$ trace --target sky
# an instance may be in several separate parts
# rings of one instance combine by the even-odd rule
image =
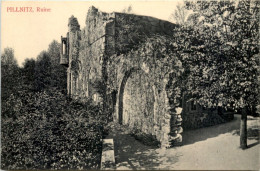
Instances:
[[[150,16],[165,20],[169,20],[170,15],[175,9],[177,4],[182,2],[177,0],[165,1],[94,1],[48,1],[2,1],[1,6],[1,53],[3,53],[4,48],[9,47],[14,48],[14,53],[19,65],[21,66],[26,58],[36,58],[41,51],[48,49],[48,45],[54,40],[60,41],[60,36],[66,36],[68,29],[67,25],[68,23],[68,18],[73,14],[78,20],[81,28],[85,28],[85,21],[88,8],[92,5],[104,12],[120,12],[131,4],[134,14]],[[31,7],[34,12],[14,12],[17,7]],[[37,7],[42,8],[50,9],[50,12],[37,12]]]

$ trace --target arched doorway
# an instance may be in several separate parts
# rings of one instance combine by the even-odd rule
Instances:
[[[129,125],[130,127],[134,127],[143,131],[146,132],[153,130],[154,116],[154,101],[155,103],[154,95],[151,83],[147,74],[143,70],[133,68],[125,73],[125,75],[122,80],[119,91],[118,108],[118,115],[119,123],[125,125]]]
[[[119,124],[122,124],[123,122],[123,101],[124,89],[127,81],[129,77],[133,71],[138,70],[133,68],[132,69],[126,72],[121,83],[121,85],[119,91],[119,99],[118,112]]]

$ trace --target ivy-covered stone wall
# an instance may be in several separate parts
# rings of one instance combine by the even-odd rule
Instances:
[[[81,29],[76,18],[73,15],[69,20],[69,31],[67,37],[69,58],[68,71],[68,94],[75,98],[91,98],[98,102],[103,103],[104,110],[111,112],[114,121],[129,126],[130,129],[136,129],[144,133],[151,135],[161,142],[161,145],[166,147],[178,143],[182,142],[182,120],[188,123],[193,122],[197,122],[196,117],[192,118],[186,115],[182,118],[181,114],[176,112],[176,108],[180,106],[181,93],[180,86],[180,80],[181,74],[184,70],[180,58],[176,52],[176,45],[172,38],[174,29],[176,25],[169,22],[150,17],[119,13],[105,13],[100,11],[94,7],[90,7],[87,15],[85,27]]]
[[[169,146],[173,143],[182,142],[181,114],[176,112],[176,108],[179,106],[180,90],[177,83],[180,75],[183,71],[180,61],[177,56],[174,56],[173,46],[168,37],[154,36],[157,38],[150,38],[146,39],[145,43],[140,44],[138,49],[133,50],[125,54],[113,57],[109,64],[110,69],[108,69],[109,80],[111,89],[117,90],[117,99],[114,115],[114,120],[118,120],[123,124],[129,125],[130,129],[137,129],[147,134],[153,135],[159,142],[160,140],[162,146]],[[169,47],[166,52],[165,47]]]
[[[115,51],[117,55],[122,54],[123,54],[137,48],[138,44],[142,43],[148,38],[155,34],[172,36],[173,35],[173,31],[176,26],[176,25],[167,21],[161,20],[153,17],[136,15],[132,14],[119,13],[115,13]]]
[[[166,54],[165,47],[169,45],[168,36],[173,35],[173,29],[177,26],[169,22],[150,17],[119,13],[104,13],[91,6],[87,14],[86,27],[81,29],[76,18],[72,16],[69,20],[69,26],[68,41],[69,45],[68,90],[69,94],[74,98],[79,97],[83,98],[87,97],[108,104],[104,107],[112,109],[113,117],[114,121],[127,125],[133,129],[137,129],[145,133],[152,135],[161,142],[162,146],[169,146],[172,141],[176,141],[181,142],[181,123],[180,116],[177,116],[175,109],[178,103],[175,98],[179,97],[180,91],[170,88],[169,85],[176,78],[170,78],[170,73],[174,72],[178,73],[182,72],[181,66],[177,57],[171,56],[172,51],[168,48]],[[159,43],[152,38],[159,37]],[[110,94],[114,94],[112,101]]]
[[[142,70],[136,70],[138,71],[133,71],[129,77],[125,85],[123,95],[123,116],[122,121],[124,125],[128,125],[132,129],[138,129],[144,132],[145,133],[152,133],[154,126],[155,126],[154,121],[154,107],[155,99],[153,89],[148,77],[147,76]]]
[[[107,64],[113,55],[117,55],[124,54],[134,49],[138,48],[138,45],[144,42],[148,38],[156,34],[163,35],[172,35],[175,25],[167,21],[160,20],[152,17],[120,13],[115,12],[111,13],[105,13],[92,6],[89,8],[86,19],[86,26],[81,29],[76,18],[73,15],[69,20],[69,30],[68,34],[69,52],[68,85],[68,92],[71,96],[78,97],[93,97],[94,93],[101,97],[100,93],[106,84],[107,80]]]

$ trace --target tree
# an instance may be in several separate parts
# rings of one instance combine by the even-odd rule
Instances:
[[[52,88],[60,90],[64,93],[66,92],[66,69],[65,67],[60,65],[59,63],[60,55],[60,45],[57,41],[53,40],[49,45],[48,51],[43,51],[39,54],[35,63],[34,73],[35,79],[35,87],[36,91],[40,91],[42,90]],[[34,63],[28,63],[30,61],[27,61],[28,66],[29,65]]]
[[[175,11],[170,15],[170,20],[174,20],[172,21],[175,22],[177,24],[182,25],[186,24],[187,19],[188,15],[188,11],[185,7],[184,5],[178,4],[176,7]]]
[[[240,133],[240,147],[244,150],[247,146],[247,130],[246,126],[247,118],[247,109],[251,108],[253,104],[259,104],[259,99],[257,98],[259,91],[257,76],[259,73],[259,50],[258,46],[259,34],[259,1],[244,0],[238,1],[188,1],[185,3],[188,10],[192,10],[198,22],[192,26],[184,26],[180,28],[176,28],[176,32],[175,39],[176,49],[182,55],[183,63],[187,69],[184,75],[185,81],[184,83],[188,91],[194,98],[196,102],[206,107],[220,107],[231,108],[235,110],[242,110]]]
[[[132,5],[129,5],[129,6],[123,9],[122,12],[125,13],[133,13]]]
[[[49,45],[48,51],[47,52],[50,57],[51,67],[51,75],[52,79],[51,86],[57,88],[65,93],[66,91],[67,79],[66,81],[67,76],[66,67],[60,65],[60,46],[62,45],[55,40],[53,40]]]
[[[10,48],[5,48],[3,53],[1,56],[1,89],[2,97],[1,95],[2,100],[5,100],[11,93],[15,93],[18,88],[20,76],[19,78],[20,71],[19,68],[17,64],[17,61],[14,55],[14,49]]]
[[[1,56],[1,65],[17,66],[17,61],[14,56],[14,49],[8,47],[4,49],[4,52]]]
[[[52,79],[51,74],[51,60],[49,54],[45,51],[43,51],[38,55],[37,60],[35,66],[35,87],[37,91],[40,91],[45,89],[50,88],[51,83]]]
[[[34,91],[36,90],[35,79],[36,79],[35,77],[35,73],[36,61],[33,59],[26,59],[23,65],[22,71],[23,83],[24,89],[28,89],[29,90]]]

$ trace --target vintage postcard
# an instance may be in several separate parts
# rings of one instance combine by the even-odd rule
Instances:
[[[8,170],[112,170],[260,170],[259,147],[259,115],[260,111],[259,98],[260,66],[259,45],[259,13],[260,1],[255,0],[195,1],[178,0],[160,1],[14,1],[2,0],[1,5],[1,170]]]

